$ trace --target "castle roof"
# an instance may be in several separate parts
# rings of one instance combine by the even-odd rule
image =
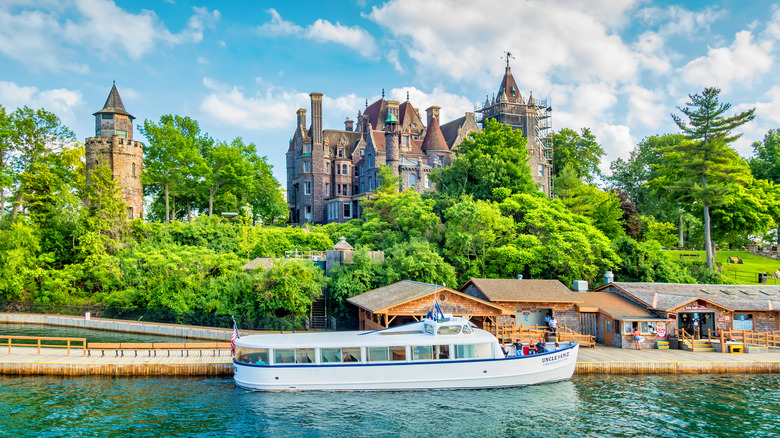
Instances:
[[[514,79],[509,66],[507,66],[498,94],[500,98],[504,94],[508,102],[517,103],[522,103],[522,98],[520,94],[519,89]]]
[[[369,116],[369,121],[373,129],[379,130],[383,129],[384,125],[384,120],[381,115],[386,114],[386,100],[383,98],[375,102],[370,105],[365,109],[364,114]]]
[[[429,123],[428,129],[421,148],[424,151],[440,150],[449,151],[449,148],[443,135],[436,117],[432,117]]]
[[[135,117],[131,115],[126,111],[120,96],[114,83],[103,108],[99,111],[92,115],[105,114],[118,114],[125,115],[131,118],[131,119],[135,119]]]

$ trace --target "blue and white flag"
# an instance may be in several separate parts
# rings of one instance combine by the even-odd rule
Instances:
[[[434,305],[434,310],[435,316],[434,314],[434,319],[437,320],[440,318],[444,318],[444,314],[441,308],[438,303],[438,300],[435,300]]]

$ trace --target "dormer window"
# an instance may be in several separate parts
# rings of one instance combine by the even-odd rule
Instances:
[[[344,156],[344,150],[343,148],[339,148],[338,151],[338,156],[339,158],[343,158]]]

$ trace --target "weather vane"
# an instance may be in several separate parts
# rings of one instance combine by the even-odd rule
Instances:
[[[505,51],[502,53],[506,54],[501,58],[505,58],[507,66],[507,69],[509,66],[509,61],[511,57],[511,59],[515,59],[515,57],[509,51]]]

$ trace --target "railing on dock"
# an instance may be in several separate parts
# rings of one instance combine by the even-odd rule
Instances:
[[[677,335],[683,345],[690,345],[691,351],[695,353],[696,343],[694,342],[695,336],[687,333],[685,330],[676,330]]]
[[[564,323],[564,325],[558,327],[557,336],[559,341],[564,342],[578,342],[582,346],[591,348],[595,348],[595,336],[588,334],[584,334],[576,332],[568,327]]]
[[[743,351],[747,351],[749,346],[759,346],[769,348],[780,348],[780,331],[759,332],[751,330],[724,330],[717,332],[708,329],[708,339],[713,340],[720,341],[721,348],[721,352],[726,352],[726,345],[742,345]]]
[[[37,354],[40,355],[42,348],[66,348],[69,357],[71,348],[78,349],[82,349],[83,356],[86,356],[86,338],[43,337],[27,336],[0,336],[0,340],[4,340],[1,344],[7,344],[9,356],[13,347],[32,347],[37,348]],[[27,342],[14,342],[17,341],[35,341],[35,343]],[[52,341],[57,343],[50,343]]]

